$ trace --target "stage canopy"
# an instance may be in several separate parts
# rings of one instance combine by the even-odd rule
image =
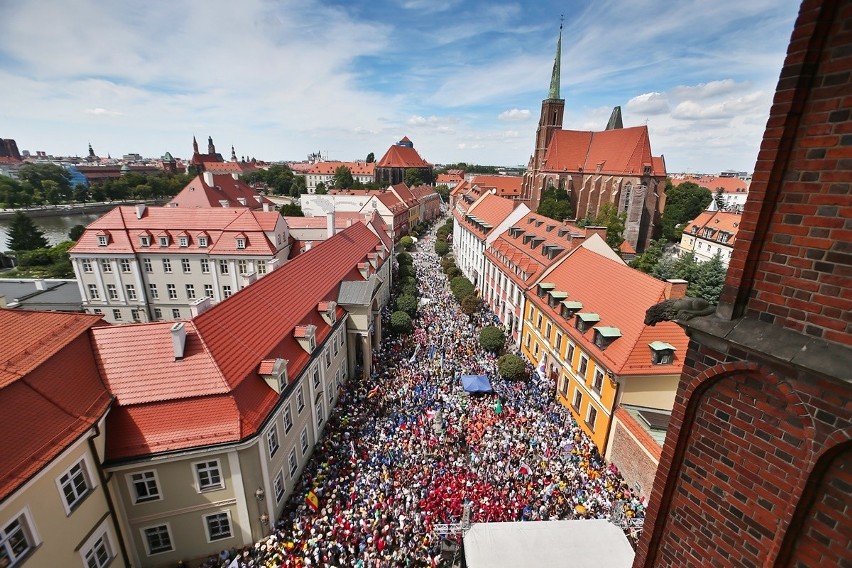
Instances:
[[[475,523],[464,537],[465,558],[468,568],[525,568],[533,566],[545,566],[551,568],[630,568],[633,562],[634,552],[622,530],[606,520],[574,520],[570,521],[548,521],[493,523]]]
[[[462,375],[461,378],[462,384],[465,391],[471,393],[476,393],[493,392],[488,376],[483,374],[484,375]]]

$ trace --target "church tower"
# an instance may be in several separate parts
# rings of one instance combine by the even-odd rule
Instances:
[[[555,132],[562,128],[565,101],[560,96],[561,46],[562,26],[560,22],[560,28],[548,97],[542,101],[541,112],[536,134],[535,150],[524,178],[522,192],[522,198],[532,211],[536,210],[540,201],[542,189],[539,177],[548,146]]]
[[[214,155],[216,154],[215,147],[213,143],[212,136],[208,136],[208,154],[210,155]]]
[[[199,154],[199,149],[197,141],[195,136],[193,136],[193,154],[195,155]]]

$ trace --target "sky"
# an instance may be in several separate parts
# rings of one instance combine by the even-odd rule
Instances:
[[[14,138],[20,150],[42,150],[54,155],[85,156],[89,142],[99,156],[135,153],[157,158],[168,151],[178,158],[190,158],[195,135],[204,153],[209,135],[227,160],[232,144],[238,155],[269,161],[302,160],[315,151],[332,160],[362,160],[372,151],[378,160],[393,143],[408,135],[423,158],[434,164],[463,162],[486,165],[525,166],[532,152],[541,103],[548,94],[561,17],[565,17],[562,32],[561,96],[565,101],[564,129],[603,130],[614,106],[621,106],[625,127],[648,124],[653,155],[664,155],[668,172],[717,173],[725,169],[752,172],[799,4],[798,0],[527,0],[523,2],[447,0],[180,0],[131,2],[106,0],[40,0],[36,2],[0,2],[0,138]]]

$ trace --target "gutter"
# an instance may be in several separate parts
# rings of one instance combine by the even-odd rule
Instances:
[[[113,521],[113,525],[121,552],[125,567],[130,568],[131,565],[128,559],[128,553],[125,541],[123,537],[120,525],[118,521],[118,515],[108,485],[108,480],[105,475],[101,463],[96,468],[99,480],[104,488],[104,493],[110,515]],[[94,440],[102,434],[101,430],[97,422],[93,426],[95,430],[95,434],[88,438],[89,449],[94,457],[100,461]]]

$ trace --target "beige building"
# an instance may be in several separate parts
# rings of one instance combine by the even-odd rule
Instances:
[[[290,238],[286,222],[276,211],[255,211],[245,208],[195,208],[149,207],[139,205],[117,207],[88,226],[83,235],[69,252],[86,313],[103,314],[105,321],[119,323],[187,319],[198,311],[192,308],[206,297],[216,304],[287,262],[290,252]]]

